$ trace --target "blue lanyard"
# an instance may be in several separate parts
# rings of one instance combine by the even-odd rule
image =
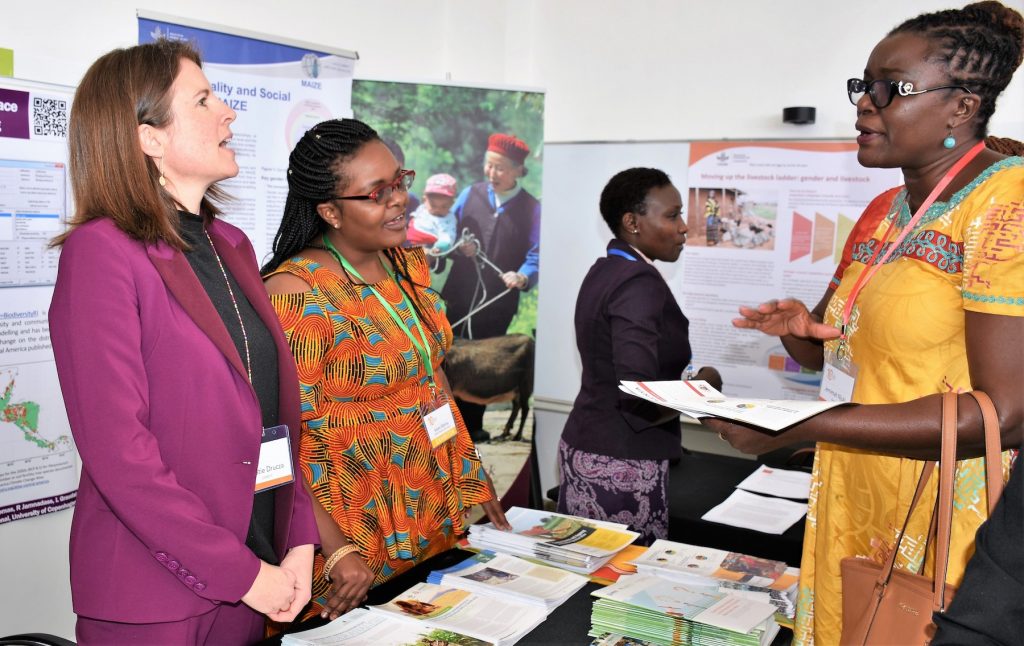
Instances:
[[[494,212],[494,216],[496,217],[502,214],[505,208],[504,204],[500,206],[497,205],[497,201],[496,197],[495,192],[492,185],[488,184],[487,188],[488,196],[488,200],[491,207]]]
[[[630,261],[636,262],[637,258],[623,250],[613,248],[608,250],[608,255],[612,257],[612,255],[621,257],[626,259]]]

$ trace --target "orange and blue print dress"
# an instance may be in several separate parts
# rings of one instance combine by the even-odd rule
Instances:
[[[411,341],[368,286],[350,283],[348,279],[308,259],[296,258],[282,264],[275,273],[289,273],[302,279],[312,288],[307,292],[271,296],[297,364],[301,391],[301,469],[317,500],[339,525],[375,575],[376,585],[453,546],[463,527],[462,511],[491,497],[482,465],[458,410],[453,410],[458,429],[455,438],[434,450],[423,424],[419,405],[431,397],[428,376]],[[431,362],[437,372],[453,337],[438,293],[429,287],[429,268],[421,249],[398,249],[398,263],[406,262],[412,283],[402,281],[407,291],[415,291],[430,340]],[[414,325],[413,312],[398,285],[389,278],[372,285],[410,327]],[[312,615],[320,611],[330,592],[330,585],[323,579],[323,559],[318,555],[314,570]]]

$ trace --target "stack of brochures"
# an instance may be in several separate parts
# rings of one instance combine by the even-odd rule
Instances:
[[[483,551],[452,567],[431,573],[427,579],[428,583],[454,587],[486,595],[527,603],[544,609],[549,612],[563,603],[589,581],[586,577],[556,568],[527,561],[512,555]]]
[[[619,579],[616,583],[591,593],[597,598],[593,606],[590,636],[600,637],[610,633],[663,645],[685,645],[702,646],[721,645],[768,646],[780,628],[773,618],[776,608],[771,604],[719,591],[718,587],[684,584],[659,577],[640,573]]]
[[[541,623],[548,614],[543,607],[478,594],[449,586],[421,582],[386,604],[365,609],[356,608],[321,628],[283,636],[282,646],[407,646],[417,644],[457,644],[461,646],[511,646]]]
[[[505,515],[512,527],[511,531],[498,530],[491,523],[471,526],[469,534],[469,544],[474,548],[511,554],[548,563],[556,567],[586,575],[600,568],[620,551],[637,539],[640,534],[628,530],[626,525],[601,521],[537,510],[512,507]]]
[[[689,381],[621,381],[619,390],[665,407],[675,409],[692,418],[717,417],[743,422],[769,430],[778,431],[844,403],[836,401],[755,399],[726,397],[705,381],[693,380]]]
[[[716,586],[720,592],[735,594],[775,605],[778,615],[791,620],[795,614],[795,600],[800,569],[788,567],[786,563],[742,554],[658,539],[654,542],[648,550],[633,560],[638,573],[657,576],[676,582],[706,586]]]

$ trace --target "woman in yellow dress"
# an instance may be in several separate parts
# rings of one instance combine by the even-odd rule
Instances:
[[[272,258],[263,269],[266,285],[298,365],[302,408],[300,462],[313,499],[323,552],[315,561],[311,611],[332,619],[363,601],[369,586],[388,580],[426,558],[452,547],[464,527],[465,511],[480,503],[489,518],[502,528],[508,528],[489,479],[451,397],[440,365],[453,339],[438,293],[430,287],[429,269],[422,249],[404,249],[406,200],[415,172],[403,169],[372,128],[354,119],[321,122],[303,135],[290,156],[288,174],[289,191]]]
[[[742,310],[734,325],[780,336],[791,355],[805,366],[831,371],[833,395],[860,405],[835,408],[773,436],[719,420],[705,422],[733,446],[749,453],[761,453],[798,441],[818,441],[807,519],[794,643],[837,644],[842,626],[840,559],[854,555],[879,557],[892,548],[925,460],[938,458],[941,392],[960,392],[959,432],[961,457],[983,454],[981,411],[966,392],[975,389],[989,393],[999,414],[1003,447],[1020,447],[1024,417],[1020,372],[1024,357],[1024,160],[985,149],[982,141],[997,98],[1020,65],[1024,23],[1020,14],[996,2],[981,2],[960,9],[922,15],[898,26],[872,50],[862,79],[848,80],[849,99],[857,106],[858,159],[866,167],[901,167],[906,185],[880,195],[867,208],[847,245],[849,260],[814,311],[790,298]],[[961,461],[957,474],[948,582],[958,584],[972,551],[975,531],[987,515],[982,458]],[[929,504],[919,505],[900,548],[896,566],[917,572],[925,559]],[[944,189],[938,184],[948,175],[953,177]],[[954,166],[962,159],[968,162],[958,173]],[[921,208],[934,191],[934,203]]]

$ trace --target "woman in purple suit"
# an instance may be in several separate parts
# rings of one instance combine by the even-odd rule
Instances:
[[[234,112],[213,94],[194,49],[185,43],[163,41],[108,53],[91,65],[75,95],[69,133],[71,180],[77,208],[69,231],[54,241],[63,248],[49,319],[51,335],[63,396],[83,467],[70,541],[72,591],[79,644],[248,644],[263,637],[264,616],[289,622],[309,600],[313,547],[319,539],[307,492],[297,481],[299,394],[295,365],[261,281],[251,244],[241,231],[217,218],[215,183],[239,172],[229,143]]]
[[[585,277],[578,295],[575,313],[576,338],[582,365],[581,387],[563,432],[559,449],[561,476],[558,512],[623,523],[642,534],[639,542],[646,544],[668,535],[667,487],[669,459],[681,457],[679,413],[624,394],[617,389],[621,380],[679,380],[691,359],[687,321],[660,272],[654,266],[652,261],[675,262],[682,252],[687,232],[680,194],[663,171],[647,168],[630,168],[613,176],[601,193],[600,212],[615,237],[608,244],[606,257],[599,258]],[[722,381],[715,368],[702,368],[697,376],[720,389]]]

